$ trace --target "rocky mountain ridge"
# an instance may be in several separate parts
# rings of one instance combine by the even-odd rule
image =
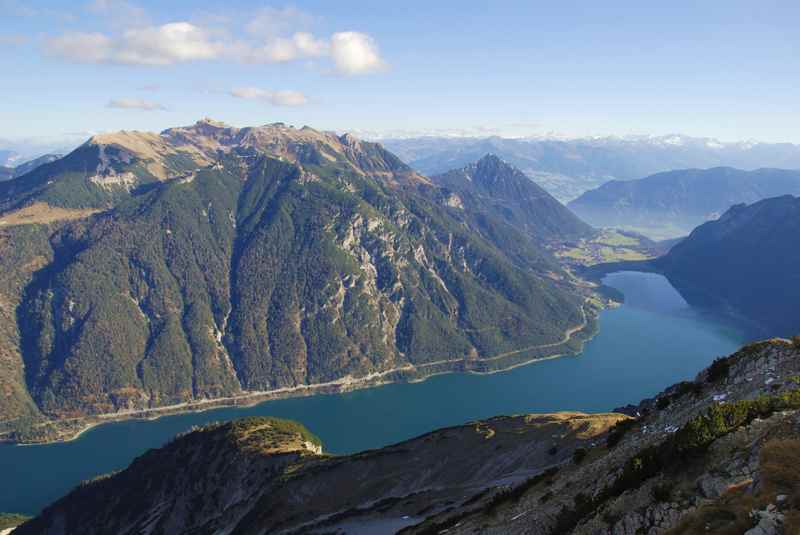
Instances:
[[[17,180],[0,185],[0,211],[5,211],[37,201],[64,208],[109,208],[129,196],[133,189],[160,181],[189,178],[193,172],[215,165],[227,155],[268,154],[275,158],[309,168],[333,165],[364,176],[368,175],[399,184],[427,183],[426,179],[414,172],[393,155],[376,144],[363,142],[348,134],[342,136],[305,127],[299,129],[279,123],[256,127],[238,128],[210,119],[203,119],[191,126],[167,129],[159,134],[150,132],[124,131],[96,135],[67,156]]]

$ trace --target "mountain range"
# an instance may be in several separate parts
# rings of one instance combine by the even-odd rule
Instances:
[[[576,351],[594,328],[594,311],[584,304],[586,293],[550,254],[545,244],[594,232],[506,164],[490,158],[477,165],[480,189],[447,189],[412,170],[382,146],[305,127],[298,129],[280,123],[241,129],[204,119],[193,126],[169,129],[159,134],[126,131],[94,137],[71,153],[0,186],[0,390],[6,394],[0,412],[5,438],[25,441],[57,438],[82,427],[91,416],[122,417],[164,407],[187,408],[191,403],[351,388],[393,380],[412,379],[449,370],[494,370],[543,356]],[[484,210],[469,196],[478,194],[497,202]]]
[[[0,166],[0,181],[4,181],[19,177],[32,171],[38,167],[47,163],[50,163],[61,158],[63,155],[53,154],[47,154],[19,164],[15,167],[10,167]]]
[[[800,170],[800,146],[787,143],[769,143],[751,142],[725,143],[709,138],[696,138],[678,135],[652,137],[640,136],[573,139],[511,139],[498,137],[478,138],[459,138],[429,137],[383,140],[384,145],[421,173],[431,176],[472,163],[488,153],[495,154],[524,172],[562,202],[569,202],[587,191],[612,180],[633,180],[657,173],[677,169],[729,166],[747,170],[769,167]]]
[[[391,446],[346,456],[326,455],[321,441],[301,425],[289,421],[260,417],[213,425],[185,433],[163,447],[146,452],[123,471],[86,482],[15,530],[14,535],[126,534],[138,533],[184,535],[232,533],[245,535],[363,533],[533,535],[674,533],[683,535],[796,533],[800,526],[800,432],[800,342],[778,339],[749,345],[732,355],[717,360],[693,379],[681,382],[638,404],[605,414],[562,413],[498,417],[440,430]]]
[[[749,204],[763,199],[787,194],[800,195],[800,169],[795,171],[765,168],[752,171],[745,171],[728,167],[719,167],[708,169],[690,169],[669,171],[630,181],[612,181],[585,193],[568,204],[569,208],[586,221],[596,226],[625,228],[640,231],[654,238],[664,238],[685,235],[697,226],[707,221],[718,217],[733,205],[744,203]]]

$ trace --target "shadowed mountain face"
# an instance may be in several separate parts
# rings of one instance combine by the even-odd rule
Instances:
[[[799,474],[796,469],[800,448],[800,392],[796,378],[800,372],[800,341],[772,340],[749,345],[700,372],[694,380],[673,385],[653,398],[623,409],[634,415],[564,413],[499,417],[439,430],[399,444],[346,456],[323,455],[321,442],[301,425],[272,418],[250,418],[195,430],[138,458],[124,471],[84,483],[14,532],[20,535],[124,534],[193,535],[228,533],[255,535],[356,533],[546,535],[613,533],[742,533],[764,519],[794,534],[800,526]]]
[[[760,201],[750,205],[735,205],[717,220],[703,224],[692,232],[690,236],[672,248],[669,253],[653,262],[691,303],[723,310],[749,320],[768,334],[788,336],[800,332],[800,317],[797,313],[797,304],[800,299],[800,250],[797,246],[800,233],[800,198],[789,195]]]
[[[581,217],[592,224],[600,226],[613,226],[640,230],[657,238],[684,235],[699,224],[718,217],[734,204],[755,202],[766,198],[789,194],[800,195],[800,171],[773,169],[760,169],[753,172],[724,167],[704,170],[690,169],[661,173],[638,180],[609,182],[569,203],[569,207]]]
[[[470,212],[480,214],[519,230],[540,241],[566,240],[575,240],[592,235],[594,230],[579,219],[553,197],[516,168],[506,163],[496,156],[492,154],[485,156],[476,163],[439,175],[433,176],[431,180],[436,184],[454,191]]]
[[[518,239],[499,240],[489,231],[508,227],[486,214],[450,207],[451,191],[436,187],[378,145],[307,128],[295,129],[281,124],[237,130],[208,120],[190,127],[170,129],[159,135],[124,131],[94,138],[71,154],[0,186],[0,313],[3,319],[0,331],[0,388],[9,394],[0,409],[5,429],[18,439],[35,440],[59,435],[47,422],[170,405],[315,384],[349,385],[369,381],[418,377],[447,370],[516,363],[535,347],[563,353],[577,327],[588,325],[578,290],[540,243],[557,237],[559,223],[547,224],[543,213]],[[500,188],[498,196],[515,195]]]

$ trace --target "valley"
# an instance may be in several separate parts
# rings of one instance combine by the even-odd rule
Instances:
[[[616,262],[646,260],[654,258],[665,252],[668,248],[641,235],[635,233],[611,229],[602,229],[595,237],[582,239],[574,243],[564,243],[554,249],[554,255],[573,268]]]
[[[405,2],[61,0],[0,0],[0,525],[0,535],[800,535],[800,121],[797,32],[800,3],[789,0],[692,2]]]

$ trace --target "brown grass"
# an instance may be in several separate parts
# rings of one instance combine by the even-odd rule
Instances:
[[[755,509],[762,510],[769,504],[776,504],[776,495],[783,494],[788,495],[788,500],[784,507],[785,516],[784,535],[800,535],[800,439],[773,439],[763,445],[760,453],[759,474],[759,483],[755,494],[748,492],[748,486],[744,485],[732,488],[715,502],[701,507],[696,511],[687,516],[669,533],[673,535],[698,535],[702,534],[729,535],[739,535],[752,527],[750,512]]]
[[[703,506],[685,517],[676,527],[669,531],[669,535],[704,535],[708,534],[721,535],[740,535],[752,527],[752,521],[749,515],[755,505],[754,497],[748,493],[742,486],[731,490],[719,498],[715,503]]]
[[[0,216],[0,227],[30,224],[48,224],[60,221],[65,221],[81,219],[88,217],[101,211],[100,210],[86,209],[68,209],[57,207],[52,207],[43,202],[38,202],[15,211],[9,212]]]
[[[765,498],[773,500],[776,495],[783,494],[788,496],[789,504],[792,509],[800,509],[800,439],[775,439],[765,444],[761,451],[760,465],[761,483],[760,494],[765,495]]]

